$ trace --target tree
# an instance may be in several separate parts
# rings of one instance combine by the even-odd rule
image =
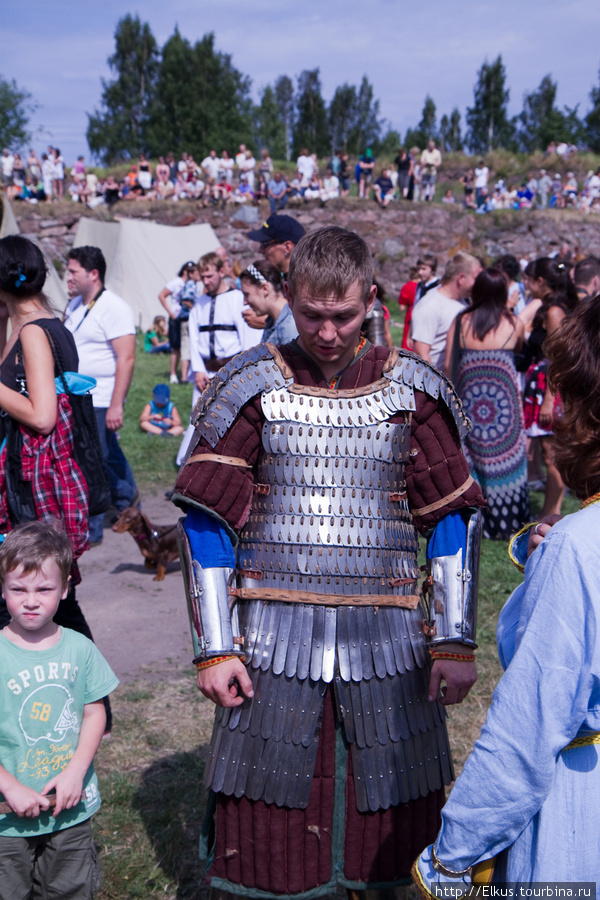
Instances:
[[[506,73],[500,54],[492,64],[485,61],[480,68],[474,88],[474,107],[467,108],[466,119],[468,127],[467,142],[470,149],[476,153],[483,153],[498,147],[513,149],[515,144],[515,119],[509,120],[507,110],[510,93],[506,86]]]
[[[570,141],[576,142],[581,138],[582,126],[577,114],[577,107],[572,109],[566,106],[564,112],[558,109],[555,105],[557,86],[548,73],[542,80],[537,90],[524,96],[523,109],[519,116],[520,126],[519,138],[524,150],[531,153],[536,149],[545,149],[551,141]]]
[[[146,149],[146,132],[149,110],[153,103],[159,64],[158,47],[149,25],[128,14],[118,22],[115,32],[115,52],[108,60],[109,68],[117,75],[111,82],[102,79],[103,90],[100,110],[88,116],[87,140],[91,151],[106,163],[133,156]]]
[[[355,87],[346,83],[337,87],[329,106],[328,113],[329,130],[331,139],[331,149],[332,155],[338,149],[347,150],[349,135],[355,124],[357,112],[357,95]]]
[[[365,148],[378,141],[381,133],[381,123],[379,119],[379,101],[374,99],[374,91],[372,86],[365,75],[362,80],[360,87],[356,93],[356,120],[351,141],[357,155],[363,152]]]
[[[285,129],[285,159],[290,161],[294,119],[293,86],[291,79],[284,75],[279,77],[275,83],[274,90],[279,109],[281,119]]]
[[[436,115],[436,105],[431,97],[428,94],[425,99],[420,121],[416,129],[408,129],[405,138],[405,147],[409,149],[415,146],[422,150],[425,148],[430,140],[439,141],[439,136],[437,132]]]
[[[29,117],[39,106],[32,101],[31,93],[19,87],[14,79],[8,80],[0,76],[0,147],[6,147],[17,150],[30,140],[30,133],[28,129]]]
[[[175,152],[188,151],[201,160],[212,148],[220,152],[224,147],[232,153],[241,140],[249,143],[252,133],[250,90],[250,80],[239,72],[231,63],[231,56],[214,50],[214,33],[207,34],[193,45],[176,30],[163,48],[162,57],[148,129],[148,148],[155,156],[171,149]]]
[[[256,107],[254,112],[257,140],[260,148],[268,148],[271,156],[277,159],[283,159],[286,152],[286,132],[285,123],[281,117],[279,105],[273,87],[267,86],[263,91],[260,104]]]
[[[316,153],[318,157],[324,157],[329,151],[329,138],[325,105],[321,92],[321,86],[318,68],[311,70],[304,70],[300,75],[297,82],[296,109],[297,113],[294,134],[294,149],[297,154],[302,148],[306,147],[310,153]]]
[[[421,120],[418,126],[418,130],[422,136],[423,148],[431,140],[438,142],[439,138],[437,131],[436,116],[436,107],[435,103],[431,97],[427,95],[423,107]]]
[[[450,152],[454,152],[462,150],[462,141],[460,123],[460,111],[455,107],[450,116],[443,114],[440,124],[440,146],[443,151]]]
[[[592,87],[589,96],[592,104],[592,108],[585,118],[586,138],[590,148],[593,152],[600,153],[600,83],[599,86]],[[600,72],[599,74],[599,83],[600,81]]]

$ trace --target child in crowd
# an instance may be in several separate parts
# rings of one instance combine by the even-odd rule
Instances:
[[[37,884],[36,896],[91,898],[100,881],[100,871],[89,820],[101,805],[93,760],[105,730],[106,717],[102,698],[115,689],[118,680],[94,644],[83,635],[57,625],[53,621],[60,599],[66,597],[72,557],[69,540],[58,524],[39,521],[19,526],[9,533],[0,548],[0,582],[11,620],[0,634],[0,677],[3,688],[0,704],[0,790],[11,811],[0,815],[0,900],[27,897]]]
[[[164,352],[169,353],[171,349],[168,337],[168,329],[165,316],[157,315],[153,321],[151,329],[145,333],[144,348],[145,352],[153,354]]]
[[[151,434],[180,436],[184,431],[178,411],[170,399],[170,388],[165,384],[157,384],[153,390],[152,400],[146,404],[140,418],[141,429]]]

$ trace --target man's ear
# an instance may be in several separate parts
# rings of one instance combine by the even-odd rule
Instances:
[[[370,289],[369,294],[367,300],[366,309],[367,315],[371,311],[372,307],[377,295],[377,285],[372,285]]]
[[[285,241],[284,243],[286,250],[286,255],[288,258],[292,255],[291,254],[294,249],[295,245],[292,241]]]
[[[293,304],[293,300],[290,289],[288,281],[286,280],[283,285],[284,287],[284,292],[290,309],[292,309]]]

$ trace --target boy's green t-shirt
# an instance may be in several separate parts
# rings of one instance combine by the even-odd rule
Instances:
[[[58,643],[47,650],[37,651],[18,647],[0,634],[0,764],[23,784],[40,792],[46,783],[66,767],[77,746],[84,706],[104,697],[116,688],[118,680],[94,644],[80,633],[63,628]],[[0,835],[25,837],[58,831],[86,820],[101,807],[97,779],[92,763],[84,779],[85,800],[54,818],[48,811],[35,818],[20,818],[13,813],[0,815]]]

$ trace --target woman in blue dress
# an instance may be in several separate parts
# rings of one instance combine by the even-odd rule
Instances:
[[[555,423],[555,462],[566,484],[581,501],[581,510],[557,522],[526,562],[524,583],[511,595],[500,616],[497,635],[500,659],[505,672],[495,692],[483,729],[442,813],[443,823],[437,840],[418,859],[412,872],[422,893],[429,897],[439,884],[452,885],[454,898],[470,886],[473,866],[495,857],[493,883],[567,882],[600,886],[600,829],[599,824],[600,770],[600,507],[600,296],[580,306],[548,340],[549,378],[554,390],[561,390],[563,417]]]

